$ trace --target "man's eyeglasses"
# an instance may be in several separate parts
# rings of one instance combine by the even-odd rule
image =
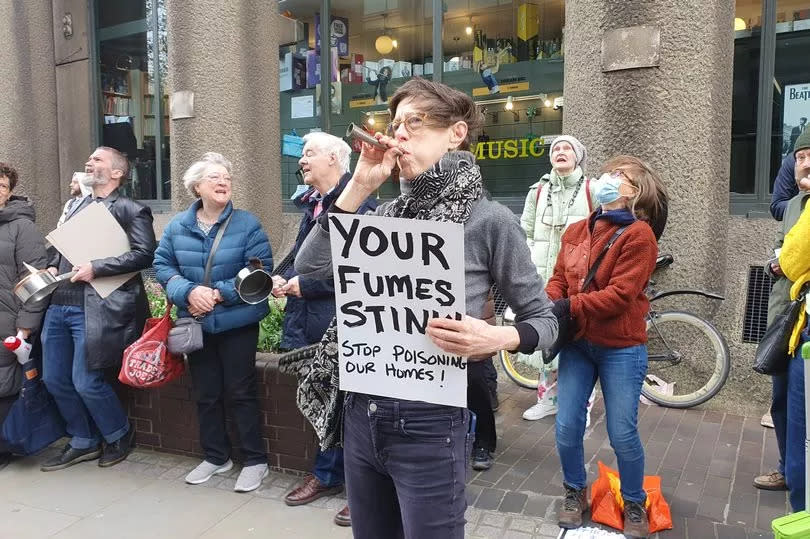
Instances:
[[[413,134],[420,130],[425,126],[430,124],[426,119],[430,116],[426,113],[417,112],[403,115],[404,118],[396,119],[389,123],[385,130],[386,135],[390,137],[394,136],[400,125],[404,124],[407,132]]]
[[[0,192],[10,192],[11,190],[11,189],[10,185],[4,184],[0,184]]]

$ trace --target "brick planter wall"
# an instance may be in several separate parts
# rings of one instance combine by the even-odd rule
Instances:
[[[258,394],[263,438],[271,467],[285,471],[306,472],[311,471],[317,446],[316,436],[308,421],[302,416],[295,403],[296,378],[278,372],[276,355],[258,353],[257,361]],[[199,434],[196,407],[190,376],[187,371],[179,380],[161,388],[150,390],[139,390],[117,383],[119,395],[136,430],[136,441],[139,446],[170,453],[202,457],[203,453],[199,443]],[[227,424],[229,437],[234,448],[233,459],[239,460],[239,438],[229,417]],[[226,398],[225,405],[227,413],[229,403]]]

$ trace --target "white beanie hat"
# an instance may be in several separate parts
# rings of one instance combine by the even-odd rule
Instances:
[[[568,142],[572,147],[574,151],[576,159],[576,165],[580,167],[584,171],[587,158],[587,151],[584,145],[575,137],[567,135],[562,135],[554,139],[549,149],[550,153],[553,150],[554,146],[560,142]]]

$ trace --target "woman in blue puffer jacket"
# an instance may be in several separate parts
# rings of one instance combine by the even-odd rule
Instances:
[[[183,176],[184,186],[198,199],[184,212],[177,215],[165,229],[155,256],[154,264],[158,280],[164,288],[170,301],[178,307],[178,317],[202,317],[204,347],[189,355],[189,366],[197,400],[201,444],[206,459],[185,477],[188,484],[202,484],[214,475],[228,472],[233,467],[225,422],[224,399],[227,395],[239,434],[244,465],[234,488],[238,493],[257,489],[268,474],[267,460],[261,438],[255,360],[260,320],[269,312],[267,301],[252,305],[242,301],[235,288],[235,276],[254,257],[260,259],[266,271],[272,268],[271,247],[258,219],[247,211],[234,209],[231,199],[231,163],[218,153],[207,153],[189,168]],[[223,226],[227,226],[211,263],[210,284],[203,284],[206,264],[218,231]]]

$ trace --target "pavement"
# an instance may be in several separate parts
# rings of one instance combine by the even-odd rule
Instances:
[[[323,498],[307,506],[287,507],[282,498],[301,478],[294,475],[273,471],[258,491],[245,494],[232,492],[238,469],[198,486],[185,485],[182,477],[199,462],[194,459],[137,449],[126,461],[110,469],[100,469],[95,462],[83,463],[63,471],[40,473],[38,464],[59,450],[53,446],[39,456],[16,460],[0,473],[0,539],[54,538],[211,538],[350,538],[351,530],[333,525],[332,516],[345,505],[345,495]],[[671,507],[675,529],[657,534],[661,539],[733,539],[771,537],[770,520],[788,513],[786,492],[759,491],[751,486],[752,477],[774,466],[779,458],[772,429],[761,428],[758,417],[695,409],[679,411],[641,404],[639,426],[646,453],[646,473],[661,475],[664,495]],[[533,422],[523,421],[520,414],[535,401],[534,393],[517,387],[500,376],[501,407],[496,415],[500,440],[495,465],[488,471],[470,474],[468,483],[467,538],[552,539],[560,534],[555,518],[562,490],[560,468],[554,444],[553,417]],[[602,402],[598,398],[584,444],[590,481],[595,479],[598,459],[615,467],[615,460],[607,439]]]

